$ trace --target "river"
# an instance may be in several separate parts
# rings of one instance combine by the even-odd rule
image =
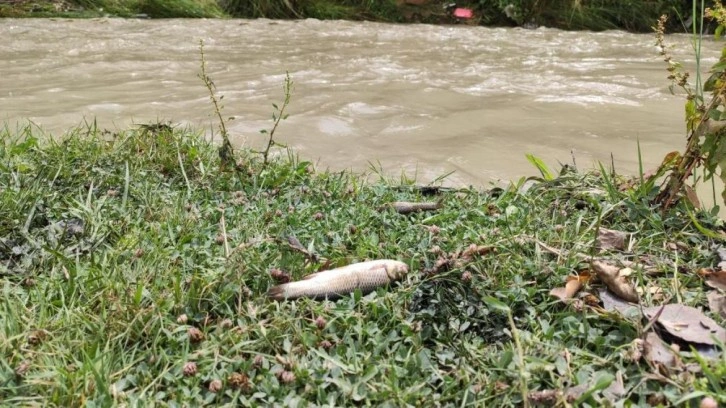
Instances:
[[[663,59],[658,55],[653,36],[620,32],[569,32],[546,28],[534,29],[385,24],[368,22],[239,20],[2,19],[0,25],[0,119],[12,127],[30,120],[56,137],[73,126],[95,119],[100,127],[120,130],[131,124],[164,120],[208,130],[215,125],[207,92],[197,75],[200,71],[199,40],[204,40],[208,71],[224,100],[223,116],[237,118],[228,124],[236,144],[261,147],[264,138],[258,130],[271,128],[272,104],[282,102],[284,75],[288,71],[295,84],[288,119],[281,123],[275,138],[295,149],[303,158],[317,162],[319,168],[365,170],[374,164],[393,176],[404,173],[425,183],[450,172],[444,185],[482,185],[538,173],[525,158],[526,152],[535,154],[553,167],[575,160],[580,168],[591,168],[599,160],[609,165],[612,156],[618,172],[633,174],[638,170],[637,143],[639,139],[645,168],[655,167],[667,152],[684,148],[683,97],[670,95]],[[693,66],[693,53],[687,36],[668,36],[674,58]],[[709,40],[704,43],[705,67],[716,62],[720,45]]]

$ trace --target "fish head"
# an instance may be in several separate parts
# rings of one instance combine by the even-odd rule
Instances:
[[[406,275],[408,271],[408,267],[405,263],[398,261],[388,261],[384,266],[387,276],[393,281],[398,280],[402,278]]]

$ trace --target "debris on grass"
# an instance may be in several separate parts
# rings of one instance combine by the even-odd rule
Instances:
[[[722,291],[726,291],[726,270],[722,270],[716,271],[711,268],[702,268],[696,273],[700,276],[703,277],[706,284],[711,287]]]
[[[707,295],[708,302],[710,310],[714,313],[718,315],[722,318],[726,320],[726,294],[715,291],[710,291]]]
[[[639,296],[635,288],[628,279],[630,268],[620,268],[605,261],[601,260],[593,260],[591,264],[593,270],[597,276],[608,288],[611,292],[628,302],[639,303]]]
[[[568,276],[566,279],[566,283],[565,287],[561,287],[555,288],[550,291],[550,295],[554,296],[558,298],[563,301],[565,301],[574,297],[582,287],[584,285],[590,280],[590,275],[588,271],[584,271],[576,276]]]
[[[648,332],[645,337],[644,341],[642,345],[643,349],[643,356],[647,362],[655,367],[662,367],[666,369],[671,369],[676,365],[677,359],[677,352],[663,341],[659,335],[654,332]]]
[[[620,231],[603,228],[599,228],[596,240],[597,248],[601,251],[608,251],[613,249],[621,251],[625,250],[627,246],[626,241],[628,234],[624,232]]]
[[[684,342],[713,346],[726,343],[726,329],[720,326],[712,319],[706,316],[700,311],[693,307],[680,304],[668,304],[662,307],[650,307],[642,309],[644,314],[648,319],[653,319],[666,331],[672,336]]]

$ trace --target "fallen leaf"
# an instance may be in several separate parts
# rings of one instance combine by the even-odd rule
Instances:
[[[616,295],[627,301],[637,303],[639,302],[639,297],[633,286],[628,282],[625,276],[621,276],[619,268],[615,266],[599,260],[592,261],[592,266],[599,279],[603,281],[608,288]]]
[[[649,363],[662,366],[668,368],[672,367],[676,364],[677,360],[673,349],[666,344],[656,333],[651,331],[645,336],[644,351],[644,357]]]
[[[707,285],[714,288],[726,291],[726,270],[721,270],[717,271],[713,268],[700,268],[696,273],[701,277],[702,277]],[[723,264],[725,262],[721,262],[719,265]],[[719,257],[721,254],[719,249],[719,251]]]
[[[625,243],[627,237],[627,233],[620,231],[601,228],[600,227],[596,241],[597,248],[601,251],[606,251],[612,249],[620,250],[624,250],[626,246]]]
[[[705,283],[710,287],[726,291],[726,271],[721,270],[716,272],[711,273],[705,276]]]
[[[624,316],[639,314],[639,309],[635,304],[625,301],[621,298],[614,295],[613,293],[606,289],[602,289],[599,293],[599,297],[603,304],[603,308],[610,311],[614,310],[617,311]]]
[[[720,262],[718,266],[723,269],[726,264],[726,248],[725,248],[721,246],[715,248],[716,253],[720,260]]]
[[[591,275],[586,271],[582,271],[579,275],[575,276],[568,276],[567,281],[565,287],[561,287],[555,288],[550,291],[550,295],[554,296],[558,298],[562,301],[565,301],[572,298],[582,287],[585,283],[589,281]]]
[[[683,186],[686,193],[686,197],[695,209],[700,209],[703,207],[702,206],[696,192],[695,192],[694,188],[686,184],[683,185]]]
[[[626,394],[625,386],[624,385],[623,376],[621,371],[617,371],[615,376],[615,380],[611,383],[609,387],[603,390],[603,396],[609,400],[614,401],[622,397]]]
[[[726,295],[723,294],[716,291],[710,291],[707,296],[709,306],[712,312],[719,314],[722,318],[726,319]]]
[[[668,304],[663,307],[660,315],[656,320],[669,334],[686,342],[703,344],[708,345],[716,345],[717,341],[726,342],[726,330],[720,326],[697,309],[692,307],[678,304]],[[649,319],[653,319],[662,307],[648,307],[643,309],[645,316]]]

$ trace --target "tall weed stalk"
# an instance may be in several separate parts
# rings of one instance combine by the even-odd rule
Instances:
[[[686,92],[686,102],[685,106],[686,116],[687,141],[683,155],[676,160],[668,162],[670,172],[662,189],[656,200],[664,211],[673,206],[684,190],[688,178],[695,174],[696,170],[701,167],[705,170],[706,180],[712,177],[719,168],[721,180],[726,181],[726,144],[724,140],[726,133],[726,46],[723,50],[721,58],[711,69],[709,77],[701,87],[700,76],[696,77],[696,86],[689,84],[689,74],[683,70],[680,64],[673,61],[667,50],[664,38],[666,17],[662,16],[655,27],[657,42],[666,63],[672,90],[677,86]],[[716,20],[719,25],[715,36],[720,36],[726,26],[726,11],[720,1],[716,1],[714,9],[705,9],[699,20],[698,28],[694,28],[694,49],[696,53],[696,60],[700,62],[700,54],[702,38],[702,29],[706,17]],[[710,100],[706,101],[704,92],[710,92]],[[722,198],[726,203],[726,189],[722,193]]]
[[[217,98],[215,91],[216,87],[211,78],[207,74],[203,40],[199,40],[200,48],[201,71],[198,76],[202,80],[210,95],[210,100],[213,105],[215,113],[219,121],[219,130],[222,137],[222,145],[219,149],[219,155],[221,162],[221,167],[224,169],[237,167],[234,154],[234,150],[230,141],[226,125],[221,113],[223,107],[220,103],[224,96]]]
[[[284,145],[274,140],[274,135],[281,120],[285,120],[288,116],[285,112],[286,107],[289,105],[292,93],[292,89],[293,83],[289,74],[287,71],[283,87],[284,95],[284,99],[282,105],[278,107],[278,105],[273,103],[274,112],[273,112],[272,117],[274,124],[272,128],[269,132],[266,130],[261,130],[260,133],[268,135],[268,141],[265,150],[260,152],[263,156],[263,164],[266,166],[269,162],[269,156],[271,148],[274,146],[286,147]]]

